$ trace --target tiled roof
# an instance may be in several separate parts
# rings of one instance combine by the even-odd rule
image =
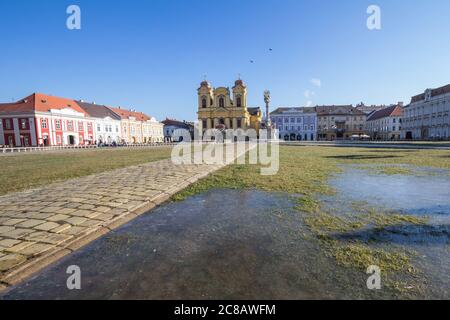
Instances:
[[[433,89],[431,91],[431,96],[433,97],[444,94],[449,93],[450,93],[450,84],[439,88]],[[425,93],[423,93],[412,97],[411,102],[411,103],[418,102],[424,100],[425,100]]]
[[[371,121],[376,120],[383,118],[392,116],[393,117],[400,117],[402,114],[402,108],[398,105],[394,105],[378,111],[373,112],[368,118],[367,121]]]
[[[291,111],[301,111],[304,113],[315,113],[316,111],[315,107],[281,107],[279,108],[278,108],[272,112],[271,111],[271,115],[275,115],[280,114]]]
[[[261,112],[261,111],[260,107],[248,107],[247,110],[250,114],[251,115],[259,115],[257,114]]]
[[[92,117],[97,118],[101,118],[103,119],[109,117],[116,120],[120,120],[121,119],[119,115],[118,115],[109,108],[103,105],[99,105],[91,103],[81,102],[83,101],[77,101],[77,102],[82,109]]]
[[[133,117],[137,120],[140,121],[147,121],[151,119],[150,117],[145,114],[141,112],[132,111],[120,108],[115,108],[107,107],[115,113],[122,119],[129,119]]]
[[[170,119],[166,118],[167,119],[161,122],[165,125],[176,126],[184,128],[188,128],[193,127],[193,124],[188,122],[175,120],[174,119]]]
[[[35,93],[31,95],[14,103],[0,104],[0,113],[10,113],[17,112],[21,113],[26,112],[48,112],[53,109],[54,110],[60,110],[70,108],[80,113],[87,115],[87,113],[80,107],[76,101],[64,98],[47,95],[39,93]]]
[[[316,106],[316,111],[319,116],[334,115],[362,115],[360,116],[366,115],[365,113],[360,110],[357,109],[351,105],[331,105],[327,106]]]

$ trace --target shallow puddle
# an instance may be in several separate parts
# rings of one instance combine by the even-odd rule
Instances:
[[[345,166],[342,174],[336,175],[329,183],[336,191],[336,195],[321,198],[327,209],[338,215],[358,214],[358,208],[373,208],[387,215],[397,213],[429,218],[427,222],[416,225],[397,225],[381,228],[375,227],[337,235],[342,240],[361,240],[369,243],[373,246],[390,247],[396,246],[415,253],[414,263],[421,271],[420,277],[426,278],[422,282],[427,283],[429,297],[438,298],[450,298],[450,178],[448,170],[409,167],[407,169],[417,174],[406,175],[398,174],[391,175],[383,174],[375,174],[366,168],[358,166]]]
[[[6,293],[2,299],[316,299],[391,298],[393,294],[387,290],[371,291],[366,288],[367,274],[336,266],[334,260],[326,257],[317,243],[303,225],[301,215],[293,209],[292,199],[286,195],[247,190],[213,190],[177,203],[170,203],[140,217],[55,264],[31,279]],[[70,291],[66,288],[67,268],[72,265],[80,266],[82,275],[82,289]]]

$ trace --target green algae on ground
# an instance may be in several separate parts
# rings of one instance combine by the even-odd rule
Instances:
[[[269,177],[261,176],[258,165],[231,165],[196,183],[172,198],[176,200],[183,200],[190,196],[216,188],[255,189],[272,192],[283,192],[297,196],[295,209],[304,216],[305,224],[321,244],[326,255],[333,258],[339,265],[365,271],[369,265],[376,265],[386,272],[403,274],[409,276],[416,271],[410,260],[414,254],[396,246],[388,249],[371,246],[365,242],[336,240],[331,233],[340,232],[352,232],[369,228],[383,229],[391,226],[427,224],[427,218],[413,216],[371,208],[364,202],[351,202],[352,213],[336,215],[322,208],[321,201],[317,199],[322,195],[331,195],[334,191],[328,186],[328,180],[332,175],[341,172],[339,165],[350,165],[354,164],[372,166],[378,166],[377,174],[411,174],[411,170],[400,167],[406,165],[450,169],[450,157],[443,157],[446,151],[434,150],[380,150],[353,148],[330,148],[281,146],[280,151],[280,170],[276,175]],[[401,282],[393,277],[387,277],[386,281],[392,289],[402,288]]]

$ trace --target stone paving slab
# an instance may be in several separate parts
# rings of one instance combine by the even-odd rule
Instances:
[[[48,186],[0,197],[0,291],[23,280],[39,270],[105,234],[168,200],[173,195],[198,180],[219,169],[225,165],[175,165],[168,159],[160,161],[148,163],[57,183]]]

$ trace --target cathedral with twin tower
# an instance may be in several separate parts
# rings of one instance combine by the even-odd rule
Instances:
[[[261,127],[262,117],[261,107],[248,107],[247,102],[247,88],[244,82],[238,79],[232,89],[232,96],[229,88],[223,87],[213,88],[207,80],[202,82],[198,91],[198,115],[199,125],[203,131],[210,129],[218,129],[222,130],[231,129],[255,129],[258,133]]]

